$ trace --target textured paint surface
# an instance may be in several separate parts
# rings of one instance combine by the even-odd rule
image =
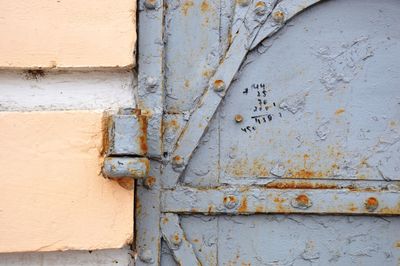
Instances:
[[[18,1],[0,1],[0,68],[24,68],[45,67],[49,68],[60,67],[126,67],[134,64],[134,58],[133,54],[136,40],[135,25],[135,18],[136,2],[131,0],[121,0],[117,1],[107,0],[91,0],[87,1],[71,0],[51,1],[47,0],[33,1],[16,0]]]
[[[130,107],[135,105],[133,88],[137,82],[136,78],[131,71],[114,71],[68,72],[64,71],[54,72],[40,72],[25,71],[21,72],[13,71],[0,71],[0,111],[7,111],[60,110],[80,110],[116,109],[119,107]]]
[[[100,173],[102,160],[101,154],[103,131],[103,113],[94,111],[77,111],[61,112],[31,112],[27,113],[7,112],[0,112],[0,166],[2,170],[0,176],[0,186],[3,190],[0,194],[0,252],[31,251],[44,251],[74,249],[84,249],[119,248],[132,240],[133,228],[133,192],[123,188],[115,182],[104,179]]]
[[[138,182],[137,234],[138,264],[180,265],[180,261],[193,257],[205,265],[398,265],[398,217],[378,215],[399,215],[398,160],[399,145],[398,72],[398,2],[391,0],[378,2],[361,0],[345,1],[323,1],[310,8],[318,0],[246,1],[220,1],[204,0],[170,1],[159,1],[157,12],[165,14],[164,61],[151,62],[151,66],[162,67],[165,76],[139,80],[149,92],[145,96],[154,100],[155,87],[164,85],[165,96],[163,133],[165,166],[160,171],[153,169],[155,184],[150,190],[145,183]],[[153,24],[160,25],[164,20],[144,7],[141,13]],[[173,193],[166,198],[167,188],[178,190],[183,183],[187,187],[179,193]],[[224,192],[210,193],[219,185]],[[376,215],[376,217],[352,216],[347,214]],[[150,39],[155,33],[142,34]],[[159,227],[164,235],[161,243]],[[273,212],[289,215],[264,214]],[[154,47],[159,53],[163,47]],[[162,217],[160,227],[157,220]]]

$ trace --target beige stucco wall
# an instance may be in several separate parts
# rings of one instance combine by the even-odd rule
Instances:
[[[119,248],[132,241],[133,235],[133,191],[124,189],[117,183],[104,178],[100,172],[103,159],[101,154],[103,137],[103,112],[91,110],[87,111],[10,112],[0,112],[0,170],[0,186],[3,190],[0,194],[0,252],[75,250],[89,250],[109,248]]]
[[[136,1],[132,0],[15,0],[11,1],[0,1],[0,68],[33,68],[37,67],[52,68],[75,68],[94,67],[98,68],[109,67],[125,67],[134,65],[134,51],[136,39],[135,21],[136,17]]]

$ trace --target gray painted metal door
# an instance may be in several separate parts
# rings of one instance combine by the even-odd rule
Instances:
[[[239,0],[145,0],[140,3],[139,26],[139,106],[150,116],[148,132],[152,171],[151,177],[138,184],[136,214],[136,247],[138,252],[137,265],[350,265],[398,265],[400,255],[400,155],[400,2],[395,0],[376,1],[368,0],[335,1],[301,0],[261,1]]]

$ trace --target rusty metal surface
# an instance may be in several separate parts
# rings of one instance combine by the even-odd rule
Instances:
[[[227,1],[186,0],[164,2],[164,75],[158,82],[165,83],[166,103],[164,107],[162,169],[153,178],[139,182],[140,216],[138,250],[144,259],[152,257],[147,263],[178,266],[183,254],[177,255],[168,233],[162,242],[159,228],[152,219],[166,213],[175,217],[197,260],[203,265],[289,265],[330,264],[395,265],[399,257],[397,245],[400,237],[394,228],[399,224],[398,218],[389,216],[400,215],[398,124],[399,120],[398,67],[399,36],[398,3],[392,0],[382,2],[366,1],[321,1],[311,0],[253,1],[249,0]],[[368,235],[371,230],[380,236]]]
[[[159,177],[160,173],[160,163],[151,160],[150,165],[150,169],[149,180],[138,180],[136,188],[135,207],[135,249],[137,253],[135,257],[135,265],[160,265],[161,244],[160,217],[160,181]]]
[[[162,155],[162,118],[164,102],[164,29],[163,25],[164,21],[164,0],[138,0],[139,22],[143,25],[139,25],[138,34],[138,44],[140,48],[138,51],[138,85],[136,99],[137,104],[144,114],[148,116],[148,156],[154,158],[160,159]]]
[[[400,190],[364,190],[336,189],[275,189],[253,186],[225,186],[211,189],[201,189],[189,187],[177,187],[172,190],[167,190],[162,193],[161,208],[163,212],[183,213],[196,213],[212,215],[219,214],[245,215],[259,213],[296,213],[341,214],[384,215],[400,215]]]
[[[125,155],[146,156],[148,148],[147,141],[147,117],[140,114],[138,110],[123,110],[119,112],[128,112],[124,114],[118,114],[110,116],[109,122],[108,143],[109,147],[108,148],[107,155]]]
[[[313,8],[289,22],[290,26],[279,32],[249,54],[221,109],[221,142],[221,153],[228,155],[221,157],[221,179],[227,183],[245,183],[266,178],[343,179],[366,180],[399,180],[399,115],[398,100],[400,96],[398,88],[399,78],[397,57],[400,45],[394,38],[400,30],[397,16],[398,4],[390,1],[383,5],[376,3],[363,8],[361,2],[325,2]],[[236,123],[233,117],[239,113],[243,118],[242,123]],[[380,19],[383,12],[386,19]]]
[[[182,229],[180,224],[178,215],[170,213],[165,213],[161,218],[161,229],[164,239],[172,253],[176,262],[180,265],[194,265],[192,266],[200,265],[198,258],[194,252],[192,244],[187,240],[185,234]]]

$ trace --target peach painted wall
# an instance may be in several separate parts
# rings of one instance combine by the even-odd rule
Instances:
[[[0,68],[34,68],[38,67],[49,68],[58,67],[62,68],[105,67],[125,67],[134,65],[134,51],[136,39],[135,27],[136,11],[136,1],[132,0],[18,0],[7,1],[0,1]]]
[[[133,235],[133,191],[124,189],[116,182],[105,179],[100,173],[103,159],[101,155],[103,131],[102,121],[103,117],[102,111],[68,111],[0,112],[0,188],[0,252],[68,250],[69,249],[88,250],[110,248],[119,248],[132,241]]]

